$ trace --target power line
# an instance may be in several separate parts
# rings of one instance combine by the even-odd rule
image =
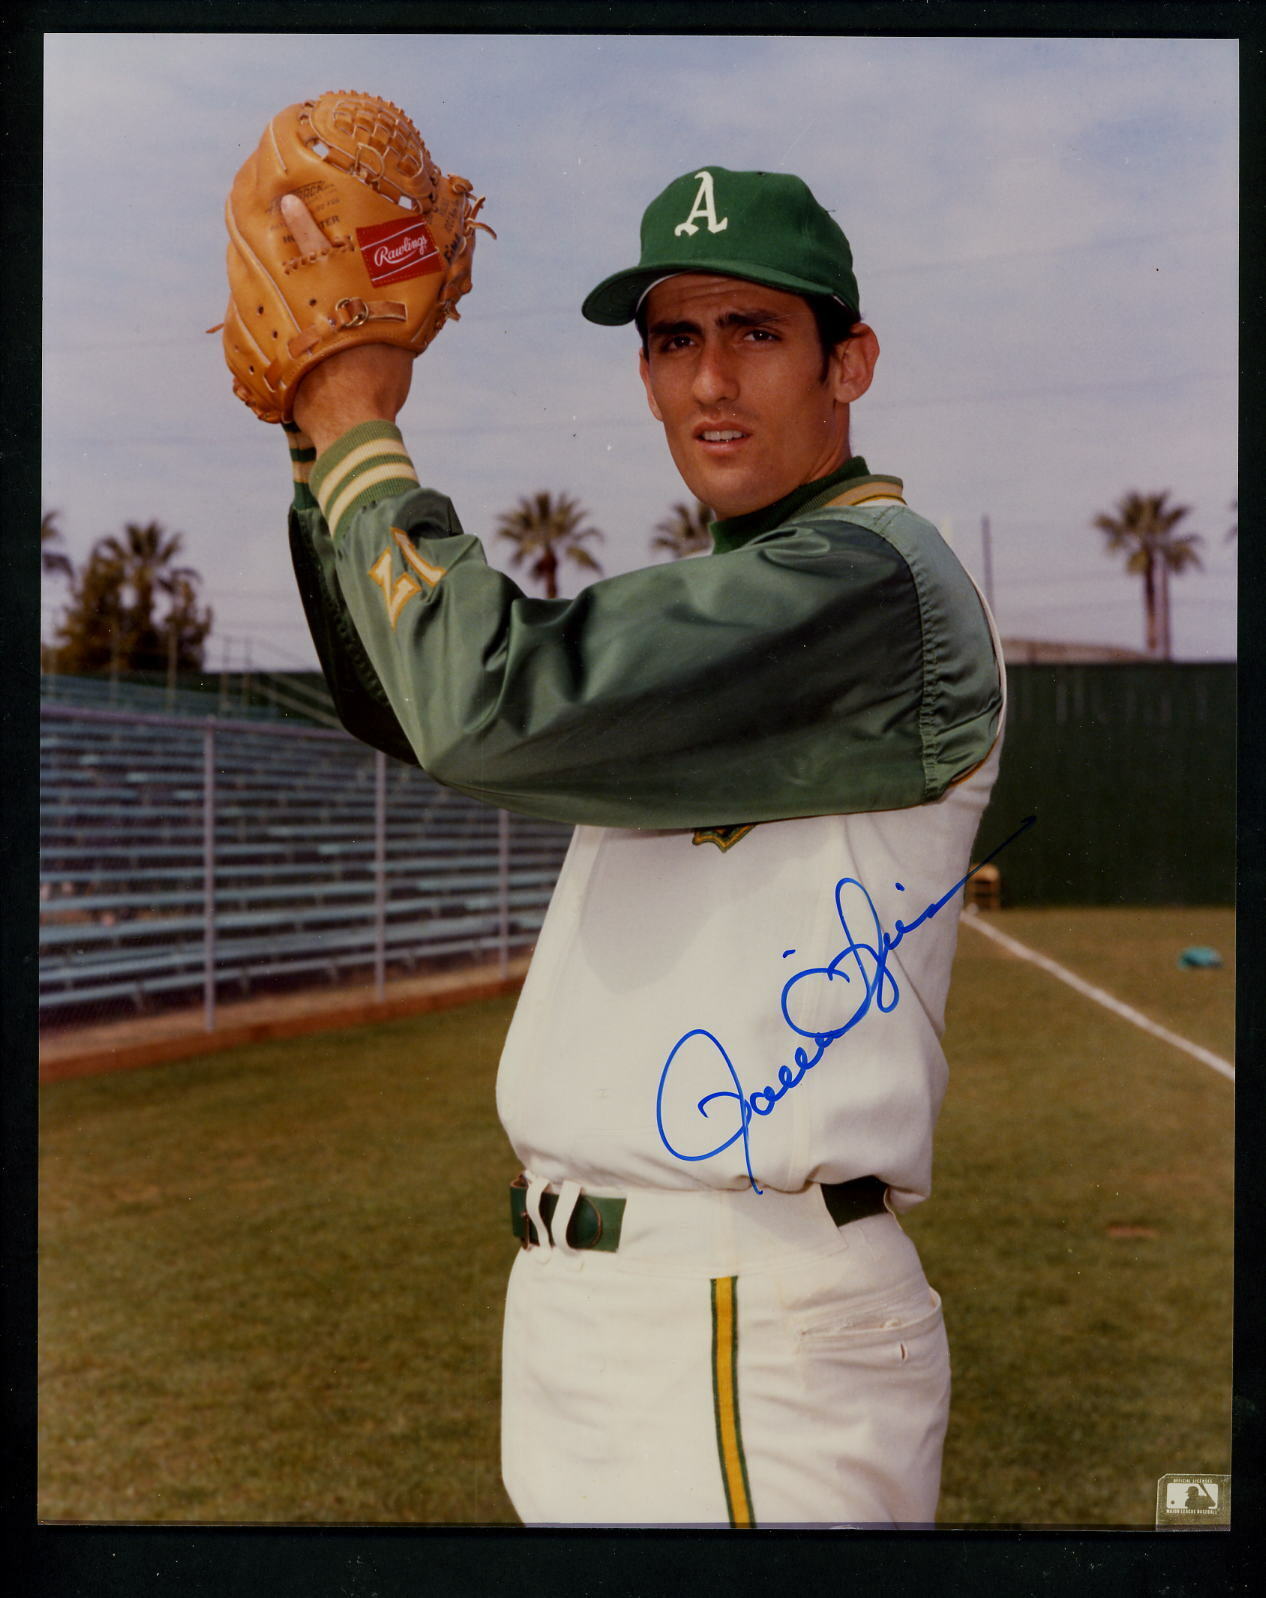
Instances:
[[[1229,223],[1140,235],[1124,235],[1109,239],[1073,241],[1024,249],[987,252],[983,254],[896,265],[873,262],[871,270],[876,279],[884,279],[923,272],[965,269],[993,262],[1021,259],[1037,259],[1051,255],[1070,253],[1096,253],[1138,245],[1166,243],[1181,238],[1203,238],[1222,233],[1238,233],[1237,223]],[[72,347],[44,346],[43,355],[74,355],[86,350],[125,351],[140,348],[187,348],[204,336],[200,331],[185,336],[166,339],[130,339],[126,341],[79,341]],[[507,325],[529,317],[554,316],[579,316],[579,305],[555,306],[511,306],[498,315],[463,308],[463,319],[474,325],[497,323]]]
[[[1094,383],[1085,383],[1019,390],[1000,389],[982,393],[959,393],[911,396],[891,401],[865,401],[866,414],[894,410],[903,411],[943,404],[985,404],[1153,387],[1171,390],[1178,384],[1216,381],[1237,382],[1234,371],[1204,371]],[[561,436],[629,426],[630,418],[626,415],[582,419],[574,417],[536,422],[481,422],[441,426],[405,421],[417,437],[486,436],[495,434],[548,433]],[[149,436],[116,435],[96,437],[70,435],[57,440],[60,448],[111,448],[147,445],[196,447],[205,453],[208,435]],[[648,419],[645,424],[649,432],[654,424]],[[239,447],[234,439],[230,447]]]
[[[1035,572],[1029,575],[1004,576],[1001,586],[1005,588],[1034,587],[1048,588],[1057,585],[1091,583],[1101,588],[1104,577],[1111,577],[1120,584],[1116,591],[1121,594],[1139,592],[1139,579],[1118,566],[1114,571],[1105,567],[1103,571],[1088,568],[1084,571],[1047,574]],[[1234,583],[1234,572],[1207,572],[1182,575],[1183,594],[1195,592],[1189,585],[1203,580]],[[1032,554],[1024,554],[1025,565],[1032,566],[1036,559]]]
[[[891,410],[907,411],[937,404],[985,404],[1006,401],[1035,399],[1150,387],[1172,389],[1176,384],[1215,381],[1238,382],[1237,374],[1232,371],[1207,371],[1104,382],[1063,385],[1021,390],[998,389],[985,394],[966,393],[911,397],[893,401],[865,401],[866,413]]]
[[[872,270],[878,279],[933,270],[967,268],[990,262],[1034,258],[1063,253],[1093,253],[1139,245],[1165,243],[1179,238],[1205,237],[1220,233],[1238,233],[1238,224],[1232,222],[1203,227],[1140,235],[1125,235],[1110,239],[1074,241],[1025,249],[989,252],[982,255],[946,258],[935,262],[922,262],[897,266],[885,266],[881,263],[872,263]]]
[[[1100,599],[1068,600],[1051,603],[1028,600],[1007,601],[1005,592],[999,602],[999,609],[1011,614],[1053,613],[1099,609],[1104,610],[1131,611],[1137,610],[1139,605],[1138,597],[1134,596],[1133,602],[1125,597],[1118,599]],[[1235,607],[1236,602],[1231,599],[1220,600],[1215,598],[1202,599],[1197,596],[1188,599],[1184,598],[1173,608],[1185,610],[1189,605],[1209,604]]]

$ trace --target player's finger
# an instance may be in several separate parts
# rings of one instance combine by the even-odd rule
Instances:
[[[329,242],[304,203],[296,194],[285,194],[280,201],[281,213],[293,235],[300,254],[309,254],[329,249]]]

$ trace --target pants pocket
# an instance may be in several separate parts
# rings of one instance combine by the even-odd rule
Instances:
[[[800,1341],[809,1346],[835,1342],[859,1349],[902,1339],[913,1341],[936,1329],[942,1322],[941,1300],[936,1292],[924,1283],[914,1303],[861,1310],[851,1314],[844,1308],[805,1320],[798,1327]]]
[[[821,1416],[823,1432],[806,1475],[813,1483],[774,1507],[790,1520],[797,1500],[817,1503],[833,1524],[882,1525],[930,1525],[935,1519],[942,1447],[948,1413],[951,1377],[940,1298],[920,1275],[902,1279],[886,1294],[851,1295],[839,1290],[830,1304],[819,1297],[794,1316],[791,1327],[800,1406]],[[769,1514],[756,1493],[757,1514]]]

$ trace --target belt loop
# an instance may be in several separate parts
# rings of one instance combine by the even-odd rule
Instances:
[[[568,1241],[567,1235],[573,1214],[580,1196],[581,1190],[578,1182],[568,1179],[562,1183],[552,1218],[552,1226],[557,1229],[557,1236],[551,1234],[554,1246],[562,1256],[571,1257],[577,1255],[579,1251]]]
[[[542,1178],[529,1178],[526,1200],[526,1208],[529,1221],[535,1229],[537,1245],[547,1255],[552,1252],[553,1242],[550,1231],[541,1214],[541,1199],[549,1184]]]

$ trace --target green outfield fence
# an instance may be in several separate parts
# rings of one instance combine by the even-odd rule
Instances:
[[[985,853],[1031,813],[1039,822],[999,856],[1003,905],[1212,905],[1233,903],[1235,886],[1236,668],[1234,663],[1012,664],[1007,731],[1001,771],[979,835],[978,852]]]

